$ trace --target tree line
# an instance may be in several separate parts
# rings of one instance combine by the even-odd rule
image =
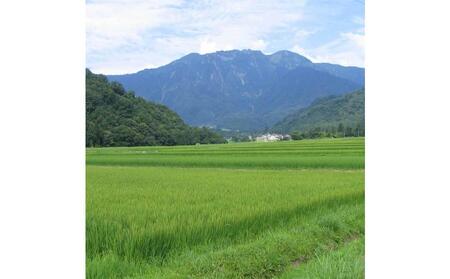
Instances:
[[[303,131],[294,131],[290,133],[293,140],[309,139],[331,137],[335,138],[342,137],[365,137],[365,127],[364,123],[359,123],[356,125],[349,125],[347,126],[340,122],[338,126],[321,127],[317,127]]]

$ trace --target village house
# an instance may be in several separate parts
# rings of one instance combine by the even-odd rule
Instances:
[[[277,134],[272,134],[268,133],[270,134],[266,134],[256,137],[256,141],[259,142],[269,142],[285,140],[291,140],[291,136],[286,134],[287,135]]]

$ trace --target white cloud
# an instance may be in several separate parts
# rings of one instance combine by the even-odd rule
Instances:
[[[251,43],[250,46],[251,49],[257,49],[263,51],[264,51],[267,45],[267,42],[261,39],[260,39],[258,40],[257,40]]]
[[[212,52],[218,49],[217,44],[214,42],[210,41],[207,39],[200,43],[200,51],[198,51],[202,54]]]
[[[164,6],[157,3],[159,1],[124,1],[112,0],[108,1],[104,0],[86,4],[87,12],[87,51],[93,51],[117,48],[125,45],[142,43],[143,39],[142,34],[145,30],[153,29],[162,26],[176,23],[178,19],[176,14],[171,12],[167,5],[175,5],[181,1],[166,1]]]
[[[319,5],[312,1],[302,0],[298,1],[286,0],[250,0],[232,1],[210,0],[92,0],[87,2],[87,20],[86,24],[87,40],[87,66],[94,71],[108,74],[134,72],[144,68],[161,66],[191,52],[210,53],[218,50],[241,49],[256,49],[269,53],[282,49],[291,49],[315,61],[364,66],[364,24],[363,15],[354,15],[342,18],[355,26],[351,33],[338,30],[325,30],[321,24],[329,19],[316,16],[316,10],[324,11],[325,7],[319,6],[308,10],[309,5]],[[328,42],[319,41],[331,37]],[[321,35],[327,33],[326,37]]]
[[[291,25],[302,19],[305,1],[274,0],[266,1],[251,0],[241,1],[221,1],[217,0],[191,1],[172,0],[168,1],[147,1],[95,0],[87,3],[87,54],[88,66],[95,71],[100,71],[107,73],[117,72],[123,64],[123,71],[118,72],[126,72],[133,68],[130,64],[139,67],[144,64],[162,65],[174,59],[191,52],[199,52],[204,53],[219,50],[250,48],[264,50],[270,45],[270,41],[265,39],[274,33],[289,29]],[[141,69],[136,67],[134,71]]]
[[[214,52],[220,50],[229,50],[233,49],[233,45],[229,44],[224,45],[220,45],[216,42],[212,41],[209,39],[205,39],[200,42],[199,53],[202,54]]]
[[[355,66],[364,67],[364,34],[357,32],[347,32],[345,33],[341,33],[338,38],[316,48],[308,49],[303,48],[298,45],[294,45],[291,50],[305,56],[314,62],[326,62],[338,64],[346,66]]]

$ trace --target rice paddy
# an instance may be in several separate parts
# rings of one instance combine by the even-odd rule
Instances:
[[[102,148],[87,149],[87,193],[86,224],[87,278],[278,278],[296,272],[300,274],[315,274],[321,269],[314,265],[320,255],[332,262],[335,254],[351,240],[363,245],[364,229],[364,138],[347,138],[266,143],[257,143],[164,147]],[[347,274],[361,274],[359,265]],[[340,261],[354,261],[350,255]]]

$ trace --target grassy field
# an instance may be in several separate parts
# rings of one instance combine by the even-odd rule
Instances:
[[[354,264],[356,260],[363,261],[360,251],[364,246],[364,138],[349,138],[283,142],[167,147],[148,147],[87,149],[87,209],[86,218],[87,278],[325,278],[330,272],[342,270],[342,279],[357,274],[362,276],[361,265]],[[325,263],[323,277],[317,277]],[[357,252],[351,249],[357,242]]]

